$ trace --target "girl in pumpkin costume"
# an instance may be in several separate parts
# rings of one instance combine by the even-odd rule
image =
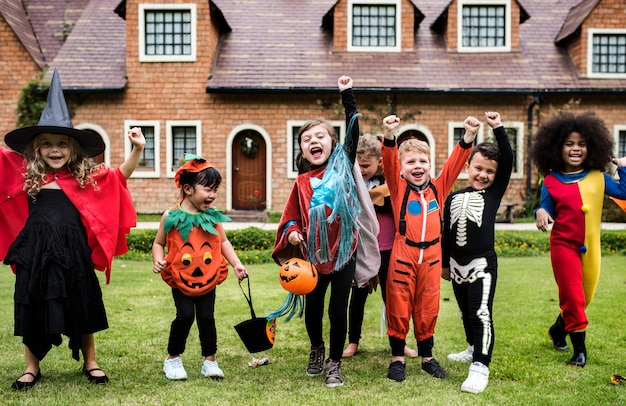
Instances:
[[[575,367],[584,367],[587,360],[587,352],[585,343],[588,321],[585,310],[592,300],[599,278],[601,261],[600,226],[604,195],[619,199],[626,199],[626,157],[612,158],[614,142],[612,136],[601,119],[591,112],[584,113],[577,116],[568,112],[559,114],[542,125],[537,132],[531,153],[540,173],[545,176],[541,192],[541,204],[535,213],[537,229],[547,232],[549,224],[553,223],[550,235],[550,252],[553,271],[558,288],[560,311],[555,323],[549,328],[548,333],[555,349],[565,352],[568,348],[566,338],[569,334],[573,348],[573,356],[566,364]],[[618,166],[619,183],[604,171],[610,162]]]
[[[175,177],[176,184],[181,190],[181,201],[175,206],[163,214],[152,249],[154,264],[153,271],[160,274],[165,282],[171,287],[176,310],[176,317],[171,325],[168,346],[168,356],[164,362],[164,373],[168,379],[176,380],[188,378],[180,356],[184,352],[187,338],[195,316],[198,326],[202,355],[204,359],[201,371],[203,376],[221,380],[224,376],[215,359],[217,339],[214,315],[215,297],[215,287],[226,279],[228,272],[227,260],[233,266],[235,274],[239,281],[247,277],[247,272],[226,236],[220,223],[231,219],[211,206],[221,182],[221,175],[210,163],[200,157],[186,154],[186,161],[177,171]],[[165,246],[168,252],[165,257]]]

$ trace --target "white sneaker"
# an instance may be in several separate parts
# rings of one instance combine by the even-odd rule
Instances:
[[[202,367],[201,372],[203,376],[212,378],[213,379],[220,379],[224,378],[224,373],[219,367],[217,361],[204,360]]]
[[[474,346],[472,345],[468,345],[468,347],[464,350],[458,353],[450,354],[448,355],[448,359],[452,361],[465,362],[471,362],[473,359]]]
[[[480,393],[484,391],[488,383],[489,373],[489,368],[483,364],[479,362],[473,362],[470,366],[468,376],[461,386],[461,390],[465,392],[476,393],[474,394]]]
[[[183,365],[182,360],[179,356],[174,358],[166,358],[164,362],[164,371],[165,375],[168,379],[175,380],[183,380],[188,378],[188,377]]]

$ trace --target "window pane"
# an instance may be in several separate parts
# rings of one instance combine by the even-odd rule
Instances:
[[[352,24],[352,46],[360,46],[391,47],[396,46],[396,5],[364,5],[354,5],[352,11],[353,15]]]
[[[172,11],[160,10],[151,10],[145,12],[145,33],[146,55],[191,55],[191,50],[191,12],[188,10]]]
[[[506,30],[505,5],[495,5],[491,6],[483,5],[472,5],[470,6],[463,6],[462,13],[462,33],[461,42],[463,47],[501,47],[506,46]]]
[[[595,34],[592,41],[593,45],[592,70],[593,73],[615,73],[622,74],[626,73],[626,34]]]
[[[616,156],[621,157],[626,156],[626,130],[623,130],[619,132],[618,146],[618,155]]]
[[[184,158],[184,153],[196,153],[196,127],[172,127],[172,138],[173,152],[172,156],[173,162],[171,162],[172,167],[178,167],[180,158]]]

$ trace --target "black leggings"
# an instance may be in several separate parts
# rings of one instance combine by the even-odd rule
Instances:
[[[341,360],[347,332],[347,311],[349,294],[355,271],[355,256],[341,269],[330,274],[320,274],[316,288],[310,293],[306,295],[305,318],[305,323],[310,342],[313,347],[318,347],[324,343],[322,334],[323,330],[323,317],[326,291],[330,284],[331,290],[328,312],[330,323],[330,338],[329,357],[336,361]]]
[[[178,355],[184,352],[190,329],[194,321],[194,315],[197,322],[199,334],[202,356],[205,357],[215,354],[217,349],[217,341],[216,328],[214,316],[215,294],[215,289],[204,295],[192,297],[184,295],[179,289],[172,289],[172,293],[176,309],[176,317],[171,324],[170,334],[168,344],[168,355]]]
[[[369,294],[369,286],[361,288],[357,286],[352,286],[349,308],[349,328],[348,337],[349,343],[354,343],[358,344],[360,342],[365,305]],[[382,295],[383,303],[386,301],[386,281],[389,261],[391,254],[391,250],[385,250],[380,252],[381,256],[381,264],[378,273],[380,286],[378,287]]]

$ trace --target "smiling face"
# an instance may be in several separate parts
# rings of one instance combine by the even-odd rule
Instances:
[[[480,152],[474,154],[469,163],[466,163],[466,168],[468,175],[468,180],[469,184],[473,189],[478,190],[486,189],[492,185],[494,181],[498,166],[498,161],[485,158]]]
[[[564,141],[562,151],[562,158],[564,166],[564,172],[573,172],[582,169],[587,156],[587,143],[583,136],[574,130]]]
[[[216,197],[218,187],[212,186],[204,186],[200,184],[196,184],[195,186],[187,185],[183,186],[184,199],[181,203],[181,207],[185,210],[192,213],[205,211],[209,208]]]
[[[423,185],[429,178],[429,174],[431,167],[430,158],[427,154],[414,151],[406,151],[400,156],[401,172],[402,176],[409,182],[417,186]]]
[[[64,167],[69,162],[71,154],[71,137],[60,134],[56,134],[42,133],[37,136],[33,142],[41,157],[46,164],[55,171],[56,171]]]
[[[314,166],[319,166],[325,164],[333,152],[333,138],[325,126],[319,124],[310,127],[301,134],[300,141],[302,156]]]

